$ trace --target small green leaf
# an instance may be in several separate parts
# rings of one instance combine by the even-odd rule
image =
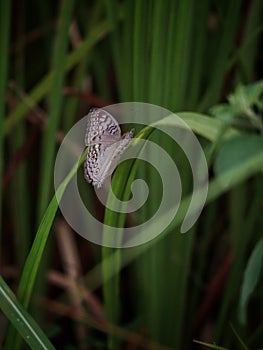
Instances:
[[[232,123],[234,121],[235,117],[235,115],[231,108],[232,107],[228,104],[218,104],[220,105],[216,105],[209,109],[209,111],[212,115],[213,116],[223,121],[228,123]]]
[[[239,85],[236,89],[234,93],[230,95],[228,99],[230,104],[234,107],[237,111],[242,112],[246,111],[246,109],[253,105],[257,105],[259,109],[260,108],[263,108],[262,98],[263,86],[263,82],[262,80],[252,84],[245,86]]]

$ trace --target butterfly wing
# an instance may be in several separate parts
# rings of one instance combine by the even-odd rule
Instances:
[[[89,183],[92,182],[94,186],[94,181],[98,182],[100,175],[101,162],[100,158],[102,153],[104,153],[103,149],[105,148],[100,144],[96,144],[91,146],[90,147],[87,156],[84,162],[84,176],[85,178]]]
[[[102,109],[94,108],[89,112],[88,116],[87,129],[85,137],[85,145],[88,146],[101,143],[106,144],[111,144],[121,139],[121,131],[118,122],[106,111]]]
[[[107,169],[107,173],[105,177],[110,176],[118,164],[120,158],[122,154],[128,146],[131,141],[132,138],[134,133],[134,129],[131,129],[130,131],[126,133],[122,136],[122,140],[117,143],[116,146],[116,147],[112,155],[111,161]]]
[[[101,187],[104,181],[107,177],[111,175],[117,165],[121,155],[127,147],[130,142],[134,132],[132,129],[131,131],[123,135],[123,138],[119,141],[105,147],[103,144],[98,144],[91,146],[84,163],[84,174],[85,178],[88,182],[92,182],[93,185],[97,187]]]
[[[84,165],[84,175],[86,180],[99,188],[107,177],[111,175],[117,164],[120,156],[128,145],[133,135],[134,130],[132,130],[121,137],[121,132],[118,122],[107,112],[100,109],[93,109],[88,115],[88,119],[87,130],[85,138],[85,145],[90,147]]]
[[[128,146],[133,136],[134,130],[132,129],[131,131],[123,135],[121,140],[109,146],[104,148],[98,158],[97,167],[95,170],[95,174],[93,174],[93,179],[92,183],[98,187],[101,187],[104,180],[111,175],[118,164],[121,155],[125,150]]]

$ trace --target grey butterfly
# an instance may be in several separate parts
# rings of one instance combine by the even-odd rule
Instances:
[[[98,188],[100,188],[107,177],[111,175],[117,164],[121,155],[128,146],[134,134],[134,129],[132,129],[128,132],[122,135],[121,134],[121,130],[117,121],[113,117],[113,116],[103,109],[94,108],[90,110],[88,115],[87,128],[85,138],[85,145],[89,147],[89,150],[84,165],[84,178]]]

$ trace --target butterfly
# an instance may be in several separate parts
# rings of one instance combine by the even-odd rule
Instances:
[[[132,129],[128,132],[121,135],[121,130],[119,125],[112,115],[103,109],[94,108],[88,113],[87,120],[87,127],[85,137],[85,144],[89,149],[84,164],[84,176],[87,181],[98,188],[101,187],[105,179],[111,175],[117,164],[121,155],[128,146],[134,134],[134,129]]]

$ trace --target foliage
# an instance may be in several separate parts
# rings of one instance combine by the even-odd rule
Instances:
[[[23,348],[22,337],[31,348],[98,349],[146,348],[151,349],[196,348],[197,344],[216,349],[262,348],[262,237],[263,103],[262,61],[262,1],[171,1],[110,0],[89,2],[72,0],[59,2],[2,2],[0,6],[0,177],[2,184],[0,192],[1,250],[0,307],[5,316],[1,320],[0,345],[5,350]],[[203,147],[209,168],[210,181],[206,206],[195,226],[187,234],[181,235],[179,229],[191,199],[192,177],[187,163],[176,145],[151,125],[139,130],[136,137],[154,141],[166,150],[176,162],[183,182],[183,197],[177,214],[166,230],[155,239],[139,247],[122,250],[97,246],[72,233],[58,210],[58,203],[73,175],[81,172],[81,162],[75,164],[55,195],[53,187],[54,157],[64,134],[93,106],[103,107],[107,104],[127,101],[146,102],[164,107],[179,115],[197,135]],[[144,178],[152,190],[151,199],[139,212],[140,221],[146,220],[154,211],[162,193],[156,173],[137,160],[119,165],[113,176],[113,187],[116,197],[126,202],[130,197],[132,181],[138,177]],[[103,208],[96,200],[92,187],[80,180],[79,185],[87,197],[88,206],[107,224],[122,228],[129,223],[129,217]],[[161,119],[157,123],[176,128],[175,120]],[[174,206],[159,220],[166,222],[169,212],[176,211]],[[108,205],[116,198],[109,196]]]

